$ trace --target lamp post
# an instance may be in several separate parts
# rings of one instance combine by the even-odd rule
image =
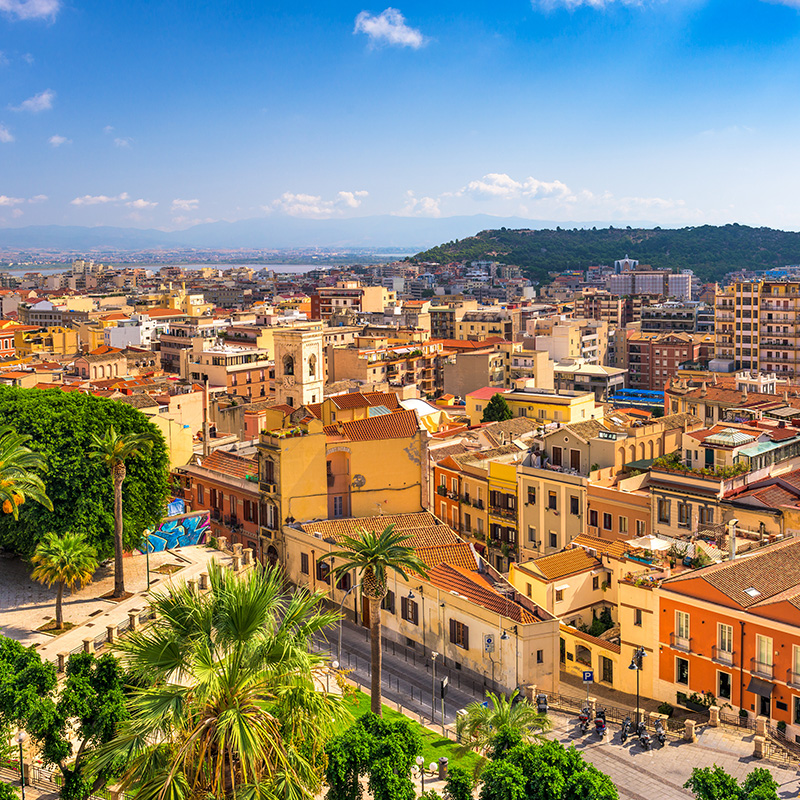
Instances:
[[[416,757],[417,768],[420,776],[421,784],[421,791],[424,795],[424,777],[425,773],[424,758],[421,754]]]
[[[431,706],[432,710],[432,722],[435,722],[435,706],[436,694],[435,690],[436,684],[436,660],[439,654],[439,653],[434,651],[431,655],[432,661],[432,702]]]
[[[518,626],[514,625],[511,629],[515,637],[515,688],[519,688],[518,670],[519,658],[519,641]],[[509,639],[508,632],[504,629],[500,637],[501,641],[506,641]]]
[[[19,730],[15,738],[19,746],[19,765],[20,773],[21,795],[22,800],[25,800],[25,783],[23,757],[23,744],[27,737],[25,731]]]
[[[631,662],[628,669],[636,671],[636,694],[637,698],[636,711],[636,724],[638,729],[640,722],[640,673],[643,668],[643,658],[647,655],[643,647],[639,646],[634,649]]]
[[[149,535],[150,537],[151,532],[149,529],[145,529],[143,533],[144,533],[144,539],[146,559],[147,583],[147,590],[149,591],[151,585],[149,556],[150,548]]]
[[[341,661],[342,639],[343,608],[345,601],[350,593],[360,586],[360,582],[350,587],[345,593],[340,604],[340,608],[339,615],[340,619],[339,624],[339,629],[338,648],[337,657],[339,662]]]
[[[329,681],[331,669],[338,670],[339,666],[339,662],[335,659],[331,664],[329,669],[326,672],[326,693],[330,693]]]

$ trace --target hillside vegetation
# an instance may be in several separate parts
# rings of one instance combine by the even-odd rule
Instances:
[[[517,229],[485,230],[472,237],[446,243],[417,254],[408,260],[444,263],[467,260],[493,260],[522,267],[531,279],[547,282],[549,274],[569,269],[585,269],[590,265],[610,264],[626,255],[657,268],[692,268],[703,282],[718,280],[727,272],[740,269],[766,269],[800,263],[800,233],[730,224],[723,226],[703,226],[678,229],[635,229],[627,228],[531,230]]]

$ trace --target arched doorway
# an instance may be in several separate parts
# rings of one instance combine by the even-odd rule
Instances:
[[[274,545],[269,545],[266,552],[267,557],[267,561],[269,566],[273,567],[277,564],[278,558],[278,553]]]

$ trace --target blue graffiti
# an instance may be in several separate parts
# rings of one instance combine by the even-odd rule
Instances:
[[[157,552],[179,547],[192,546],[203,543],[209,530],[209,515],[207,512],[202,514],[186,515],[164,520],[157,529],[149,534],[146,540],[146,545],[150,552]]]

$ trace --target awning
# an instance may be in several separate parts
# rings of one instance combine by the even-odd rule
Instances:
[[[770,698],[775,686],[768,682],[752,676],[747,688],[747,691],[766,698]]]

